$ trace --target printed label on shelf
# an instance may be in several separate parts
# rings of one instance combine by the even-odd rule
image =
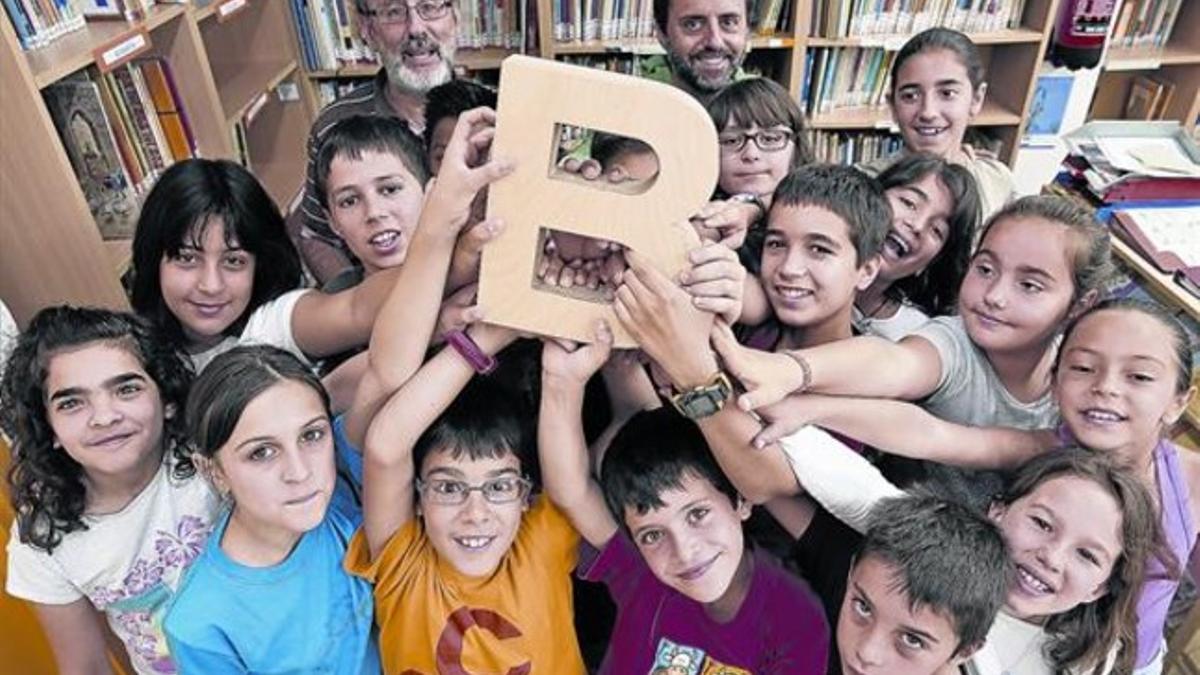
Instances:
[[[224,21],[228,19],[233,15],[238,12],[245,9],[249,5],[249,0],[223,0],[217,7],[216,12],[219,21]]]
[[[892,119],[882,119],[876,120],[873,128],[890,131],[896,134],[899,130]]]
[[[277,86],[276,91],[278,99],[282,102],[298,101],[300,98],[298,86],[295,82],[283,82]]]
[[[783,46],[783,40],[778,38],[772,38],[767,40],[767,48],[778,48]]]
[[[92,53],[98,69],[104,74],[122,65],[151,48],[150,36],[144,26],[138,26],[129,32],[98,48]]]
[[[904,35],[894,35],[885,39],[882,45],[884,50],[889,51],[899,51],[908,40],[908,36]]]
[[[269,99],[268,92],[262,92],[251,105],[243,117],[244,123],[246,126],[250,126],[257,115],[267,103]]]

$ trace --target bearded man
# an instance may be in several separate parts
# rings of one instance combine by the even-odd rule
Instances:
[[[378,54],[383,67],[371,81],[357,87],[324,108],[314,123],[309,133],[307,176],[303,200],[296,217],[289,219],[289,225],[308,267],[320,283],[324,283],[354,264],[351,254],[331,228],[316,190],[315,159],[325,134],[338,121],[354,115],[385,115],[400,118],[418,138],[424,130],[424,109],[428,90],[452,79],[458,28],[458,14],[453,0],[355,0],[362,39]]]

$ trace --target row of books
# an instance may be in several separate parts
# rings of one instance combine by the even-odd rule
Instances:
[[[828,113],[841,108],[883,105],[886,101],[886,93],[889,85],[891,68],[896,52],[881,48],[835,47],[806,50],[805,76],[800,101],[809,117]]]
[[[654,37],[656,30],[652,0],[554,0],[551,7],[552,11],[553,39],[557,42],[642,39],[648,40]],[[787,27],[792,24],[792,11],[796,4],[794,0],[751,0],[747,20],[753,34],[770,35],[789,32]]]
[[[811,19],[812,35],[817,37],[836,38],[893,35],[908,36],[934,26],[943,26],[969,33],[993,31],[1020,26],[1026,0],[830,0],[826,2],[813,2]]]
[[[1,0],[23,50],[31,50],[45,45],[68,33],[82,28],[87,18],[118,18],[130,20],[142,17],[155,4],[155,0]],[[163,2],[183,2],[187,0],[159,0]]]
[[[893,155],[901,151],[904,143],[900,137],[885,132],[869,131],[844,132],[820,130],[809,130],[807,136],[816,161],[825,163],[854,164],[872,161],[876,159]]]
[[[1174,24],[1183,6],[1184,0],[1125,0],[1118,15],[1111,38],[1111,45],[1124,47],[1163,46],[1169,38]]]
[[[102,74],[93,69],[77,72],[47,87],[43,93],[47,106],[100,231],[105,238],[131,237],[138,196],[147,191],[165,168],[175,161],[195,156],[195,140],[168,62],[159,58],[138,59]]]
[[[361,38],[353,0],[288,0],[299,38],[304,65],[308,71],[333,70],[350,65],[379,63],[377,56]],[[525,0],[505,2],[501,0],[478,0],[456,3],[459,10],[458,47],[463,48],[496,47],[519,50],[523,43],[528,48],[536,45],[536,2]]]

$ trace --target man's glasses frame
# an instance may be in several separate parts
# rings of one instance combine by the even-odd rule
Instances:
[[[402,2],[393,2],[377,9],[364,9],[359,11],[360,15],[367,19],[375,21],[382,25],[397,25],[407,23],[413,10],[422,20],[429,21],[439,20],[449,14],[453,4],[453,0],[422,0],[412,5]]]

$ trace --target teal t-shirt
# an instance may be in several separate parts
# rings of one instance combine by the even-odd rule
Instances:
[[[372,585],[343,571],[342,561],[350,540],[362,520],[360,494],[362,459],[345,437],[341,417],[334,421],[335,450],[339,468],[336,487],[322,524],[303,535],[291,554],[282,563],[266,568],[247,567],[230,559],[219,546],[231,513],[226,511],[178,591],[164,622],[170,652],[181,673],[333,673],[345,675],[373,675],[381,672],[373,620]]]

